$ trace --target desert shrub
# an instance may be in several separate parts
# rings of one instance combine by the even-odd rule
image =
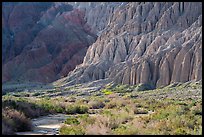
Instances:
[[[89,117],[89,114],[83,114],[76,116],[78,118],[83,120]]]
[[[197,115],[202,115],[202,106],[194,106],[190,109],[192,114]]]
[[[88,107],[86,106],[80,105],[78,110],[77,113],[81,114],[88,113]]]
[[[38,96],[43,94],[39,92],[38,92],[36,92],[31,95],[33,96]]]
[[[120,125],[122,126],[120,126],[117,128],[113,130],[113,134],[120,135],[137,135],[138,133],[138,129],[132,126]]]
[[[83,114],[78,116],[77,117],[83,125],[85,125],[94,124],[95,122],[95,118],[93,117],[91,117],[87,114]]]
[[[85,130],[83,129],[84,128],[79,125],[71,126],[64,125],[60,128],[59,133],[60,131],[60,135],[84,135],[85,134]]]
[[[83,114],[88,112],[88,107],[87,106],[79,105],[73,105],[71,106],[72,105],[68,106],[65,108],[65,112],[68,114],[74,114],[78,113],[79,114]]]
[[[173,133],[175,135],[187,135],[187,133],[185,129],[183,128],[178,128],[174,130]]]
[[[105,105],[105,108],[109,109],[113,109],[113,108],[117,107],[117,106],[116,102],[111,102],[113,101],[110,102]]]
[[[88,103],[91,109],[99,109],[104,107],[106,105],[100,100],[95,100],[91,101]]]
[[[48,90],[47,93],[53,93],[57,92],[57,90]]]
[[[4,108],[2,112],[3,116],[2,116],[4,120],[8,119],[6,120],[10,119],[10,122],[8,123],[11,123],[6,125],[10,126],[9,125],[12,127],[13,127],[14,131],[28,131],[32,129],[32,125],[30,120],[27,118],[26,117],[24,114],[24,113],[18,111],[14,109],[8,108]]]
[[[176,105],[181,105],[186,106],[189,105],[185,102],[181,101],[174,101],[173,103]]]
[[[76,119],[78,118],[72,117],[69,118],[68,117],[64,123],[70,125],[79,125],[81,123]]]
[[[130,113],[126,113],[123,109],[123,112],[121,109],[120,114],[118,114],[117,118],[120,123],[123,124],[127,123],[128,122],[133,120],[133,115]]]
[[[137,98],[138,97],[138,93],[137,92],[133,92],[128,96],[131,98]]]
[[[65,110],[66,109],[62,106],[55,106],[54,109],[55,112],[58,113],[63,113]]]
[[[167,111],[158,111],[160,112],[156,112],[153,116],[154,117],[152,118],[157,120],[167,118],[169,116],[169,112]]]
[[[86,128],[86,135],[111,135],[112,133],[111,129],[105,125],[103,124],[93,123],[95,124],[88,125]]]
[[[104,109],[106,110],[103,110],[101,114],[107,116],[111,116],[112,114],[111,110],[110,110]]]
[[[137,85],[135,89],[137,91],[141,91],[150,90],[154,89],[154,86],[151,84],[146,84],[142,83],[138,85]]]
[[[14,97],[20,97],[22,95],[18,94],[13,94]]]
[[[69,102],[76,102],[76,98],[74,97],[70,97],[68,101]]]
[[[132,86],[126,85],[116,85],[118,86],[114,86],[116,87],[112,89],[114,91],[118,93],[121,93],[132,92],[134,88]]]
[[[74,106],[68,106],[65,108],[65,112],[68,114],[73,114],[77,113],[77,108]]]
[[[54,109],[54,107],[52,103],[48,102],[45,102],[39,105],[45,110],[49,112],[50,111]]]
[[[134,110],[134,114],[148,114],[148,110],[140,108],[135,108]]]
[[[96,119],[95,124],[101,125],[105,125],[104,126],[109,128],[110,129],[114,129],[118,127],[120,123],[120,121],[118,121],[117,117],[112,115],[113,116],[107,116],[99,115]]]
[[[27,97],[31,96],[31,94],[27,92],[18,92],[16,93],[10,93],[10,96],[12,94],[12,96],[17,97]]]
[[[98,123],[98,126],[101,125],[99,126],[103,125],[103,126],[108,128],[112,130],[113,129],[117,128],[120,124],[124,124],[133,119],[133,116],[129,113],[125,112],[127,111],[121,110],[105,110],[100,114],[102,115],[97,115],[96,119],[95,120],[95,127]]]
[[[37,103],[38,105],[46,111],[50,113],[65,113],[66,109],[65,111],[65,105],[62,100],[58,101],[60,100],[59,99],[53,100],[55,99],[47,99],[46,98],[39,100]],[[61,101],[62,101],[62,103],[59,102]]]
[[[11,98],[13,99],[8,99],[7,101],[7,99],[2,101],[2,105],[3,109],[5,107],[9,107],[15,109],[24,113],[26,117],[32,118],[37,117],[41,115],[43,115],[47,114],[47,110],[46,112],[44,108],[42,108],[36,104],[28,102],[27,100],[20,98],[14,99],[16,98]]]
[[[87,134],[100,135],[100,134],[104,135],[111,134],[111,130],[116,128],[118,127],[120,123],[116,117],[102,115],[97,115],[97,117],[95,117],[95,121],[94,123],[87,126],[86,131],[88,132],[86,132]]]
[[[129,100],[122,99],[117,97],[117,98],[112,99],[109,103],[106,104],[105,108],[111,109],[114,108],[122,108],[126,106],[131,104],[131,101]]]
[[[169,117],[170,117],[180,116],[186,113],[187,109],[185,109],[185,106],[175,105],[170,105],[164,108],[158,109],[156,113],[154,115],[153,113],[153,118],[156,119],[163,119]]]

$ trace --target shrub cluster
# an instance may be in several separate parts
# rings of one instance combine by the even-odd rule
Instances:
[[[21,112],[11,108],[6,107],[2,109],[2,131],[4,135],[9,134],[14,134],[14,132],[27,131],[28,131],[32,129],[32,125],[30,120],[24,115],[25,114]]]

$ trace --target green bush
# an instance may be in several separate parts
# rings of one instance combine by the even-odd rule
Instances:
[[[82,122],[87,125],[90,124],[94,124],[95,122],[95,118],[91,117],[87,114],[83,114],[76,117]]]
[[[69,118],[68,117],[64,123],[70,125],[79,125],[81,123],[76,119],[78,118],[72,117]]]
[[[105,89],[101,91],[106,95],[109,95],[113,93],[111,90]]]
[[[65,112],[68,114],[74,114],[78,113],[79,114],[83,114],[88,112],[88,107],[87,106],[79,105],[81,106],[77,105],[72,105],[74,106],[69,106],[65,108]]]
[[[117,85],[114,89],[113,87],[113,91],[118,92],[116,93],[121,93],[132,92],[133,91],[133,87],[132,87],[128,85]]]
[[[84,129],[80,126],[79,125],[75,126],[68,126],[64,125],[60,128],[59,132],[60,130],[60,135],[85,135],[85,133]]]
[[[42,103],[41,106],[43,108],[47,111],[55,110],[54,109],[54,108],[53,104],[52,104],[48,102],[46,103]]]
[[[117,135],[137,135],[138,133],[138,129],[132,126],[128,126],[122,125],[117,128],[113,130],[113,133]]]
[[[63,113],[65,110],[66,109],[60,106],[55,106],[54,109],[55,112],[59,113]]]
[[[167,106],[164,108],[162,108],[157,110],[156,113],[153,114],[153,118],[158,119],[163,119],[168,117],[169,118],[175,118],[176,116],[180,116],[186,114],[188,110],[189,109],[185,109],[186,107],[184,106],[176,105],[170,104],[172,105]]]
[[[187,135],[187,134],[186,130],[182,128],[179,128],[174,131],[174,135]]]

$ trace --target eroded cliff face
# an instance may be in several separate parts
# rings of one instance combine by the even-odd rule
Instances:
[[[90,45],[96,40],[97,36],[90,31],[90,27],[85,22],[84,18],[85,12],[78,9],[74,9],[71,5],[66,4],[56,5],[50,2],[36,2],[26,3],[22,2],[8,3],[3,3],[2,24],[3,31],[2,60],[3,64],[2,69],[3,74],[2,78],[2,82],[11,81],[26,81],[41,82],[46,83],[51,82],[67,75],[69,71],[73,70],[77,64],[82,63],[84,57],[87,49],[89,45]]]
[[[158,87],[167,85],[174,82],[182,82],[202,79],[202,3],[194,2],[76,2],[72,2],[40,3],[36,2],[29,5],[29,12],[27,12],[28,5],[24,3],[11,3],[3,5],[2,22],[3,34],[2,57],[3,65],[3,75],[2,80],[3,82],[12,80],[33,81],[48,83],[68,75],[68,76],[60,80],[63,83],[68,85],[93,81],[101,79],[107,79],[116,83],[129,84],[150,83]]]
[[[123,3],[119,2],[63,2],[66,4],[70,4],[75,8],[80,9],[78,10],[84,11],[85,15],[84,17],[88,26],[90,26],[90,30],[91,32],[100,36],[104,29],[108,26],[113,15],[117,7],[118,7]],[[57,6],[59,3],[59,5],[63,3],[61,2],[56,2]],[[127,3],[128,2],[124,2],[123,4]]]
[[[167,85],[174,82],[184,82],[192,80],[198,80],[202,79],[202,9],[202,3],[195,2],[132,2],[130,3],[123,3],[115,7],[113,12],[110,17],[106,27],[104,28],[94,44],[89,47],[85,56],[82,64],[78,65],[75,69],[68,74],[67,78],[63,79],[62,82],[67,83],[67,85],[92,81],[100,79],[110,79],[117,83],[128,84],[151,83],[158,87]]]

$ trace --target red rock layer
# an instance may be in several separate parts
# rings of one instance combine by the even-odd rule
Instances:
[[[13,3],[4,3],[3,8],[3,68],[3,73],[2,82],[11,81],[28,81],[48,83],[58,79],[67,75],[69,71],[73,70],[77,64],[82,63],[86,51],[89,45],[91,45],[95,40],[96,36],[89,32],[89,27],[85,23],[84,16],[84,12],[76,9],[73,10],[72,5],[56,5],[49,3]]]

